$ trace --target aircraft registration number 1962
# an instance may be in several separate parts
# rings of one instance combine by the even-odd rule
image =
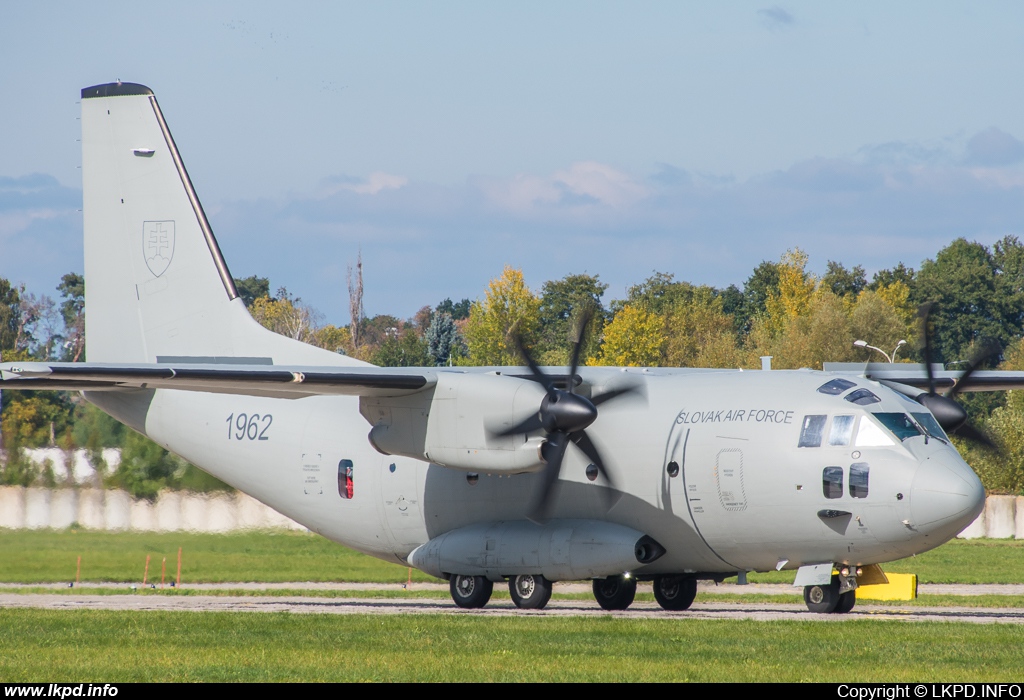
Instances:
[[[232,413],[226,420],[228,427],[228,440],[239,440],[262,441],[269,440],[267,432],[273,421],[273,416],[269,414],[252,414],[242,413],[236,414]]]

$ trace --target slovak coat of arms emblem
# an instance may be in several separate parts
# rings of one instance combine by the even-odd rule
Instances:
[[[175,221],[143,221],[143,252],[147,267],[155,277],[160,277],[168,268],[172,260],[175,243]]]

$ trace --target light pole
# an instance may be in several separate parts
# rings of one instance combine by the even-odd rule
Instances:
[[[854,347],[863,348],[874,350],[882,354],[886,359],[888,363],[894,363],[896,354],[901,347],[907,344],[907,340],[900,340],[892,351],[891,355],[883,350],[877,347],[869,345],[863,340],[856,340],[852,343]]]

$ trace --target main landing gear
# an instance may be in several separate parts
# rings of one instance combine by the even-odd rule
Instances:
[[[452,575],[450,579],[450,590],[451,596],[456,605],[462,608],[483,608],[490,599],[493,589],[493,583],[484,576],[458,575]]]
[[[663,609],[671,611],[682,611],[688,609],[693,602],[697,592],[697,579],[689,576],[662,575],[653,578],[653,592],[656,600]]]
[[[804,601],[811,612],[827,614],[832,613],[846,614],[853,610],[856,602],[856,592],[854,587],[840,593],[841,583],[839,575],[833,575],[830,583],[826,585],[812,585],[804,587]]]
[[[522,574],[509,578],[509,590],[513,602],[519,609],[543,609],[550,599],[552,592],[552,583],[542,575]]]
[[[595,598],[602,608],[610,611],[627,609],[633,602],[636,594],[637,582],[635,578],[625,575],[619,575],[601,579],[593,579],[593,590]]]

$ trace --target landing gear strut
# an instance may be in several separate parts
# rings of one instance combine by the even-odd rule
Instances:
[[[450,579],[450,591],[452,598],[456,605],[462,608],[480,608],[486,605],[490,598],[493,590],[493,583],[487,578],[482,576],[452,575]]]
[[[621,575],[600,579],[593,579],[593,592],[598,603],[604,610],[625,610],[631,605],[635,597],[637,583],[635,578]]]

